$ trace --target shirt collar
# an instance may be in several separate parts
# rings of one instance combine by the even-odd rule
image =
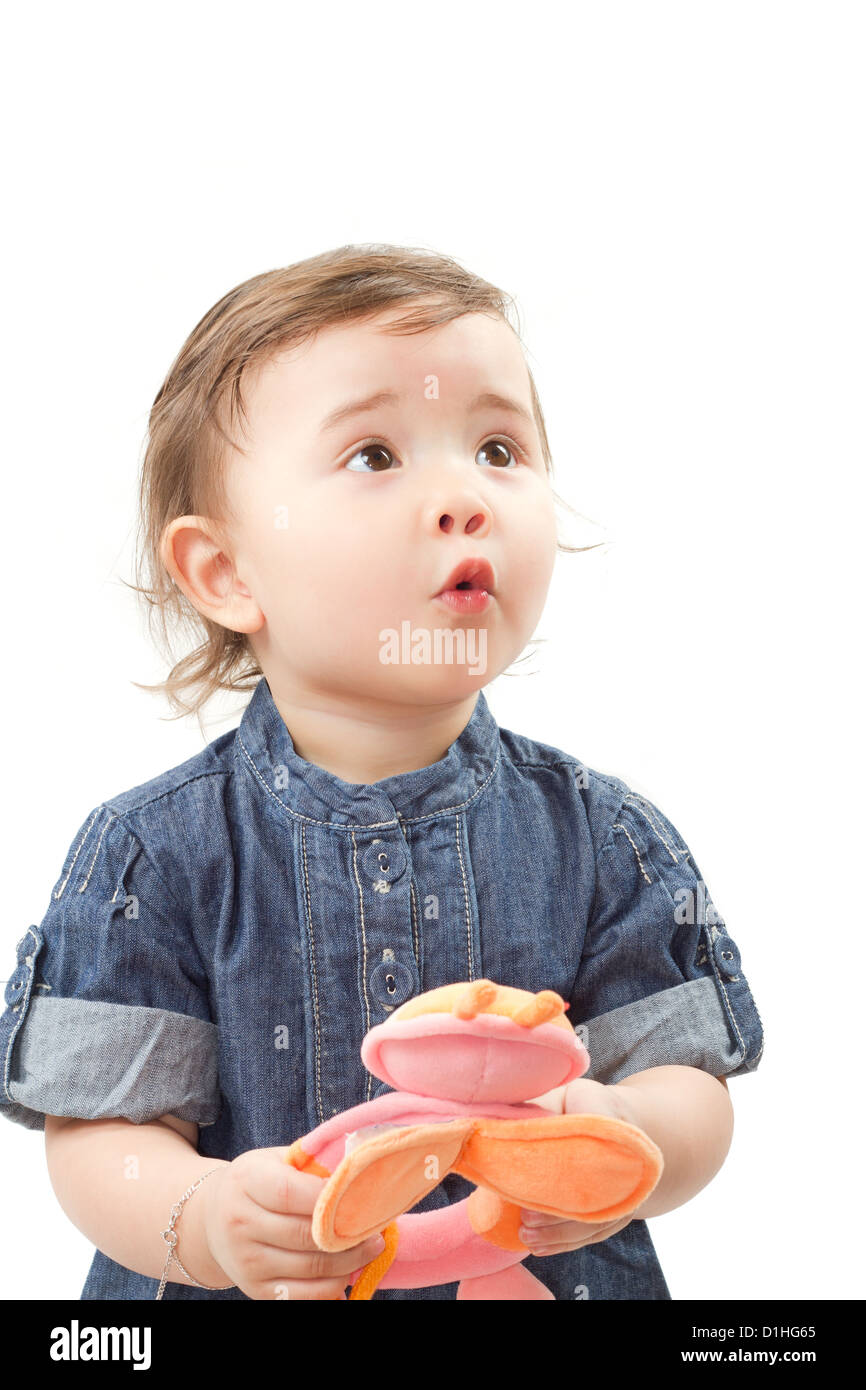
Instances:
[[[319,822],[373,828],[458,811],[483,790],[495,772],[500,758],[500,729],[489,708],[483,692],[479,690],[474,710],[466,726],[441,759],[428,766],[388,777],[372,784],[350,783],[297,755],[289,732],[275,704],[266,678],[262,676],[244,713],[237,731],[239,754],[266,793],[292,814]]]

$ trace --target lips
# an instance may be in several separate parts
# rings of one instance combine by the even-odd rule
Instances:
[[[465,559],[458,564],[435,596],[454,590],[482,590],[492,593],[495,581],[494,571],[489,561],[479,557]]]

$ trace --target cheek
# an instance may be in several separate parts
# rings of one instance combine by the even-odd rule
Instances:
[[[509,539],[509,549],[515,571],[525,586],[533,590],[546,591],[553,573],[556,556],[556,521],[552,506],[545,503],[535,508],[526,507],[518,524],[512,527]]]
[[[288,528],[260,534],[254,560],[260,581],[261,602],[267,617],[287,634],[320,645],[335,642],[341,644],[347,656],[357,659],[359,649],[377,651],[379,630],[407,616],[408,576],[399,572],[399,560],[370,536],[363,524],[342,528],[319,520],[319,525],[295,513]]]

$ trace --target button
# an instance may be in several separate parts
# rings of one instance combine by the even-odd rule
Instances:
[[[375,881],[383,881],[389,884],[395,881],[403,874],[407,863],[406,856],[397,842],[389,843],[382,839],[376,839],[369,845],[362,858],[362,866],[369,877]]]
[[[23,999],[30,974],[30,969],[25,963],[17,967],[8,981],[4,995],[6,1002],[10,1007],[16,1005]]]
[[[389,1009],[398,1007],[411,996],[415,987],[415,978],[413,972],[405,965],[397,961],[389,960],[377,966],[370,976],[370,991],[379,1004]]]
[[[713,942],[713,950],[719,970],[730,979],[739,976],[741,964],[739,951],[732,938],[722,930]]]

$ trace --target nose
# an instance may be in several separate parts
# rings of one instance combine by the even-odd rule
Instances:
[[[448,533],[452,532],[482,536],[488,534],[492,526],[492,513],[487,505],[474,489],[458,483],[452,486],[446,498],[438,488],[437,495],[427,506],[428,529]]]
[[[485,508],[473,513],[466,522],[462,529],[465,534],[485,534],[489,529],[489,517]],[[452,531],[456,525],[459,530],[459,515],[455,522],[455,517],[444,511],[438,520],[439,529],[447,533]]]

